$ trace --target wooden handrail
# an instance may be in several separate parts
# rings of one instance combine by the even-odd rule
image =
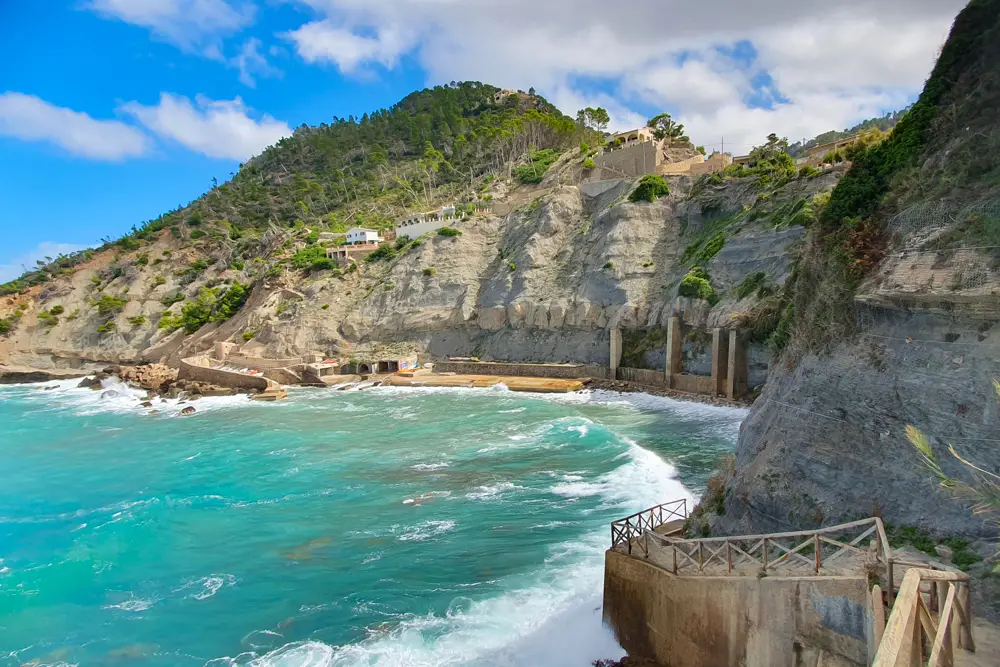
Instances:
[[[883,632],[876,622],[875,635],[878,645],[872,667],[951,667],[954,663],[954,649],[962,648],[968,651],[975,651],[971,630],[971,608],[969,594],[969,577],[966,573],[918,568],[911,568],[906,572]],[[936,620],[932,614],[934,605],[925,601],[921,591],[921,584],[931,582],[939,611]],[[874,604],[881,608],[882,599],[873,599]]]
[[[891,600],[893,588],[891,584],[892,564],[891,552],[881,519],[873,518],[808,531],[687,539],[660,535],[648,529],[645,533],[646,556],[649,557],[650,541],[662,548],[673,550],[671,571],[676,575],[686,568],[696,569],[700,572],[710,571],[714,574],[741,574],[739,567],[749,565],[766,573],[793,565],[805,568],[817,575],[833,572],[825,567],[849,554],[863,555],[870,552],[866,540],[876,543],[874,550],[876,561],[885,569],[886,587]],[[839,540],[832,537],[853,531],[853,533]]]
[[[642,536],[647,530],[652,531],[658,527],[674,519],[683,520],[687,518],[687,499],[680,499],[652,507],[611,523],[612,549],[625,545],[627,552],[631,555],[632,542]]]

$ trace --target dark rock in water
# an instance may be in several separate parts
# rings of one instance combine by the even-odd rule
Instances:
[[[160,403],[167,403],[167,399],[165,398],[161,398],[160,401]]]
[[[149,412],[148,415],[152,416],[160,413],[160,411],[154,409]]]
[[[180,414],[184,415],[193,414],[196,412],[195,408],[191,406],[189,406],[182,409]]]
[[[76,386],[79,388],[89,388],[93,390],[98,390],[102,389],[102,380],[107,379],[108,375],[103,373],[99,373],[92,377],[86,377],[80,381],[80,383]]]
[[[105,390],[101,395],[102,399],[118,397],[120,395],[118,391],[114,390]]]
[[[142,403],[141,402],[140,407],[145,408],[147,408],[152,407],[152,403],[150,401],[146,401]]]
[[[53,390],[58,388],[58,386],[48,386],[43,389],[46,391],[48,391]]]

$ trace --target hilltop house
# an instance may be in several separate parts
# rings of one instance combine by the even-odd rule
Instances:
[[[331,246],[326,248],[326,256],[344,265],[361,260],[367,255],[377,250],[383,241],[376,230],[364,228],[352,228],[347,231],[344,245]]]
[[[494,104],[501,104],[506,98],[511,96],[517,94],[517,91],[508,89],[505,89],[498,92],[494,95]]]
[[[695,176],[724,170],[733,161],[730,154],[717,152],[707,159],[688,142],[673,142],[656,139],[651,128],[644,127],[612,134],[603,153],[594,157],[595,167],[584,179],[591,182],[607,179],[633,178],[649,174],[668,175],[686,175]]]
[[[377,246],[382,240],[376,230],[355,227],[348,230],[346,237],[346,243],[350,245],[367,244],[373,243]]]

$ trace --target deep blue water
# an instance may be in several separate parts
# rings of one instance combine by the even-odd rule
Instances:
[[[293,390],[288,401],[265,405],[240,398],[202,399],[194,416],[179,417],[176,403],[156,404],[163,413],[150,416],[133,394],[107,400],[71,381],[0,388],[0,665],[43,664],[116,665],[560,665],[585,667],[591,660],[623,653],[600,622],[602,570],[610,520],[666,500],[698,493],[721,454],[732,450],[744,411],[602,393],[547,397],[486,390],[377,389],[361,391]]]

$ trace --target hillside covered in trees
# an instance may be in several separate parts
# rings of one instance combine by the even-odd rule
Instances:
[[[356,118],[336,118],[317,127],[304,126],[240,167],[227,183],[215,184],[202,198],[135,227],[120,240],[107,239],[102,249],[114,246],[132,252],[166,227],[179,240],[210,246],[229,245],[235,254],[250,259],[262,233],[271,228],[305,226],[322,231],[345,231],[349,225],[388,229],[395,218],[410,209],[428,206],[446,198],[469,202],[490,198],[482,190],[483,183],[509,174],[529,152],[569,146],[585,131],[543,98],[530,93],[510,95],[497,105],[493,97],[500,89],[477,82],[462,82],[414,92],[392,107]],[[10,294],[64,273],[93,256],[90,250],[44,261],[23,276],[0,287],[0,294]]]
[[[788,149],[789,154],[794,158],[802,157],[813,147],[841,140],[876,128],[882,132],[890,132],[905,116],[912,106],[910,105],[899,111],[887,113],[884,116],[868,119],[842,131],[828,131],[806,142],[796,142],[790,145]]]

